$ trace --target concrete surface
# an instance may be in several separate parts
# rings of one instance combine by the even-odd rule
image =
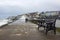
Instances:
[[[49,32],[47,36],[45,35],[45,31],[44,30],[38,31],[37,29],[37,25],[34,24],[29,22],[26,23],[20,20],[17,21],[12,23],[4,27],[0,28],[0,40],[60,40],[60,34],[56,33],[58,34],[54,35],[53,32]]]

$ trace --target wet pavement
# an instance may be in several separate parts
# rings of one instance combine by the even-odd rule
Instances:
[[[0,28],[0,40],[60,40],[60,34],[57,33],[55,36],[52,31],[48,33],[47,37],[45,34],[45,31],[43,30],[38,31],[37,29],[37,25],[34,24],[29,22],[25,23],[24,21],[19,20],[17,21],[12,23],[4,27]]]

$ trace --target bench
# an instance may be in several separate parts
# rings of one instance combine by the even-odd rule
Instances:
[[[45,30],[45,26],[44,26],[45,20],[41,19],[42,20],[38,20],[38,31],[40,27],[44,27],[44,28]]]
[[[55,35],[56,33],[56,26],[55,28],[56,18],[55,20],[47,22],[46,23],[47,27],[46,25],[46,36],[48,32],[48,31],[53,30]]]
[[[48,31],[53,30],[55,35],[56,33],[56,29],[55,25],[56,19],[52,20],[47,20],[49,21],[45,20],[40,20],[38,26],[38,31],[40,27],[44,27],[45,31],[46,30],[46,36],[48,32]],[[46,25],[43,24],[46,23]],[[45,28],[46,28],[46,29],[45,29]]]

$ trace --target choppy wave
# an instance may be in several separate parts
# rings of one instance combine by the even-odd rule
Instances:
[[[0,27],[6,24],[8,24],[9,19],[8,21],[8,19],[1,19],[0,22]]]

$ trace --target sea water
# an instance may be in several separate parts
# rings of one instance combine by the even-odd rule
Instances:
[[[4,25],[8,24],[8,19],[0,19],[0,27]]]

